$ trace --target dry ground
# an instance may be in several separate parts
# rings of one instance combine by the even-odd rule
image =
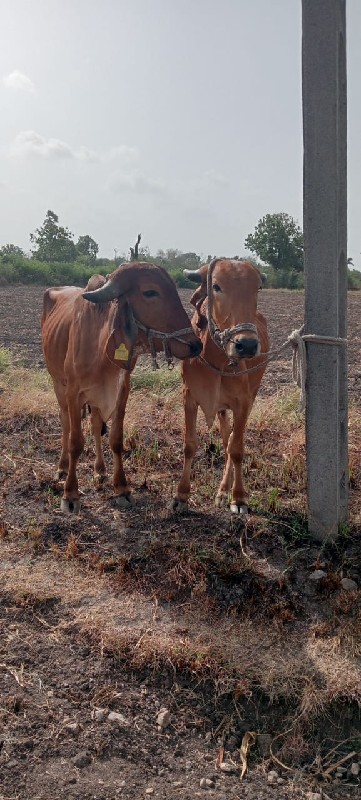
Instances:
[[[350,775],[349,764],[361,762],[361,595],[360,528],[360,406],[357,393],[360,378],[361,294],[350,295],[350,471],[351,519],[335,544],[321,547],[309,538],[305,517],[305,476],[303,420],[297,409],[297,393],[290,386],[290,353],[270,367],[249,426],[245,470],[253,514],[243,530],[212,505],[223,462],[216,433],[210,438],[203,424],[194,473],[194,491],[189,513],[178,519],[166,511],[180,469],[182,414],[176,374],[163,373],[156,384],[147,372],[136,374],[126,418],[126,467],[134,489],[135,509],[127,513],[112,508],[109,485],[96,492],[92,483],[93,446],[86,420],[87,444],[79,469],[83,509],[78,517],[65,517],[58,512],[62,486],[51,478],[59,455],[60,429],[53,394],[42,366],[39,331],[41,292],[37,287],[0,290],[0,344],[12,349],[15,363],[0,375],[1,562],[0,567],[0,800],[48,800],[128,797],[191,798],[208,794],[214,798],[306,798],[311,790],[333,798],[359,797],[359,777]],[[270,321],[272,346],[277,348],[302,321],[302,294],[263,291],[260,303]],[[240,781],[240,744],[249,730],[259,735],[248,756],[249,773]],[[163,706],[171,712],[169,726],[159,729],[156,717]],[[266,772],[276,768],[281,782],[268,786]],[[354,580],[358,588],[347,592],[340,582],[345,576]],[[325,577],[316,583],[309,579],[314,569],[323,569]],[[202,777],[214,781],[214,789],[199,788]],[[337,776],[337,765],[343,758],[344,773]],[[114,720],[107,718],[111,710],[123,716]],[[229,765],[230,773],[219,768],[222,759]]]

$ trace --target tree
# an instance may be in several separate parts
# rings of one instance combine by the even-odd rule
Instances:
[[[286,272],[295,271],[300,273],[303,269],[303,234],[301,229],[293,218],[284,212],[265,215],[258,223],[253,234],[249,234],[245,241],[245,247],[255,254],[264,262],[278,271]]]
[[[25,254],[24,251],[18,246],[10,243],[5,245],[0,248],[0,255],[3,256],[10,257],[12,256],[25,258]]]
[[[95,261],[99,249],[98,245],[93,238],[88,235],[84,235],[79,237],[77,242],[75,246],[77,255],[86,257],[90,261]]]
[[[135,248],[130,247],[130,261],[138,261],[139,259],[139,247],[141,239],[141,233],[139,233],[137,239],[136,243],[134,247]]]
[[[76,248],[73,239],[73,234],[66,228],[59,226],[58,221],[58,216],[50,210],[48,210],[43,225],[32,234],[30,234],[31,243],[35,246],[32,252],[33,257],[44,262],[54,262],[54,261],[71,263],[74,262],[76,255]]]

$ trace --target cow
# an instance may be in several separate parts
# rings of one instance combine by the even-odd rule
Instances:
[[[242,516],[248,513],[247,499],[242,478],[242,467],[245,427],[266,368],[267,359],[264,354],[269,350],[269,343],[266,319],[257,309],[258,292],[265,277],[250,262],[233,259],[217,258],[195,271],[183,270],[192,281],[201,283],[189,300],[196,310],[192,319],[192,324],[203,345],[202,354],[182,364],[184,418],[183,471],[171,507],[171,511],[180,512],[186,509],[190,491],[190,478],[192,461],[197,449],[197,435],[196,428],[198,407],[203,410],[208,427],[212,426],[217,415],[222,440],[226,456],[224,471],[215,500],[216,506],[226,506],[231,491],[230,512]],[[233,426],[229,418],[229,410],[233,415]]]
[[[62,447],[56,478],[65,480],[61,509],[65,512],[78,512],[80,507],[77,474],[77,463],[84,446],[81,422],[83,409],[89,406],[91,410],[91,423],[96,452],[94,475],[96,481],[103,482],[106,472],[101,441],[106,422],[111,418],[109,441],[113,454],[113,478],[115,505],[125,509],[131,507],[131,497],[122,462],[123,442],[123,423],[130,386],[130,375],[140,354],[151,352],[153,367],[157,366],[156,356],[163,348],[169,365],[173,358],[183,359],[200,354],[202,345],[192,328],[188,317],[182,306],[173,280],[163,268],[146,262],[121,264],[107,279],[97,274],[91,277],[85,290],[74,287],[59,287],[47,289],[44,294],[42,322],[42,344],[45,361],[52,380],[59,405],[62,430]]]

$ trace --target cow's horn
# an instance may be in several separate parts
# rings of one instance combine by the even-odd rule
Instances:
[[[183,271],[186,276],[190,280],[196,282],[200,282],[201,278],[200,270],[192,270],[184,269]]]
[[[83,293],[82,297],[94,303],[102,303],[109,302],[115,298],[119,297],[119,286],[114,282],[108,280],[103,286],[96,290]]]

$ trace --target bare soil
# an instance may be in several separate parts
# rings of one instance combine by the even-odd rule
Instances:
[[[93,447],[87,420],[85,451],[78,470],[83,504],[79,517],[59,514],[62,485],[52,479],[59,452],[60,428],[54,399],[26,407],[27,383],[21,405],[5,384],[0,399],[0,800],[103,799],[151,797],[189,800],[194,797],[307,799],[312,791],[334,799],[359,797],[361,780],[350,772],[350,763],[361,763],[361,590],[345,591],[340,581],[347,576],[361,588],[360,533],[360,437],[352,429],[351,524],[335,544],[321,547],[309,538],[304,513],[304,447],[301,421],[293,410],[281,430],[271,415],[273,398],[287,396],[290,379],[290,350],[268,368],[260,394],[260,412],[251,423],[245,466],[246,478],[254,501],[251,519],[243,529],[213,507],[214,487],[220,476],[223,456],[203,425],[194,478],[195,490],[189,513],[180,518],[168,514],[167,506],[180,471],[182,415],[179,399],[142,392],[132,394],[127,415],[126,467],[134,488],[135,508],[127,513],[113,508],[109,484],[95,491],[92,480]],[[40,339],[41,291],[38,287],[5,287],[0,294],[0,346],[11,348],[17,362],[28,368],[43,368]],[[263,291],[259,302],[269,321],[272,348],[278,348],[303,320],[302,293]],[[361,293],[349,295],[349,388],[355,409],[359,413]],[[240,747],[248,731],[258,735],[247,756],[248,772],[240,781]],[[163,707],[171,712],[167,727],[158,726],[158,714]],[[309,581],[316,568],[325,571],[321,582]],[[271,785],[266,778],[271,769],[278,771]],[[201,779],[212,781],[210,788],[201,788]],[[182,291],[185,306],[191,293]]]

